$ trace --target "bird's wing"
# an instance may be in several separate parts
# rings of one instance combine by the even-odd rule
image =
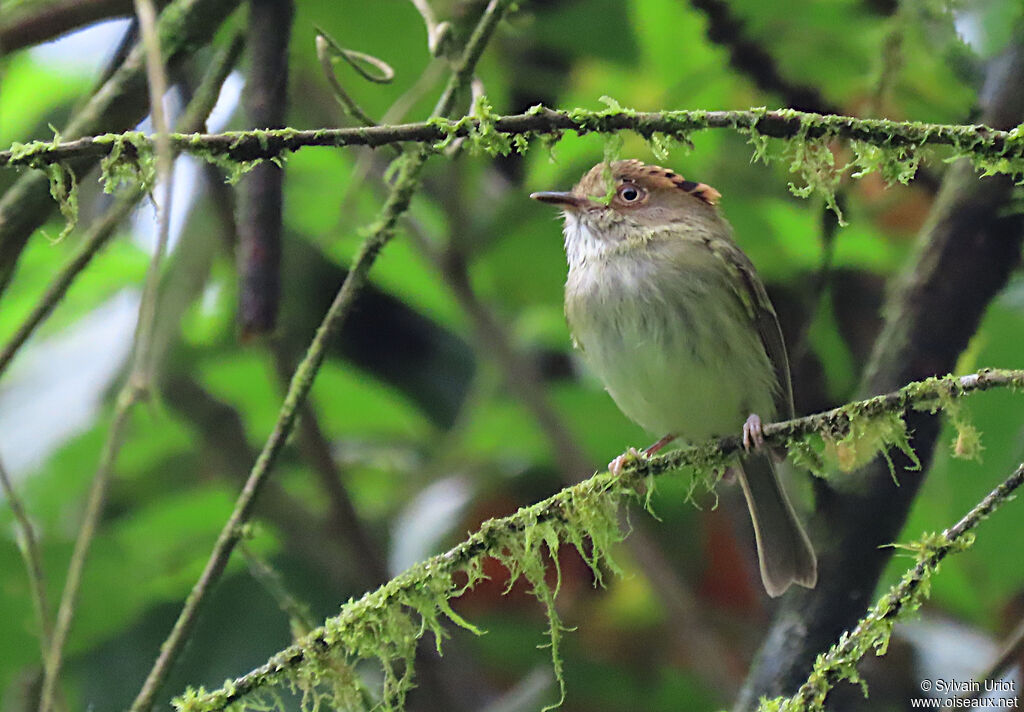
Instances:
[[[708,248],[722,260],[732,275],[739,291],[738,295],[751,319],[774,369],[779,390],[776,396],[776,407],[779,417],[788,419],[795,416],[790,372],[787,353],[778,319],[764,286],[757,274],[752,262],[740,248],[730,240],[712,239],[706,241]]]

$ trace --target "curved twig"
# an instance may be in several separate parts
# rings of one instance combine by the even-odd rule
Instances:
[[[315,43],[317,56],[324,76],[329,84],[335,97],[347,113],[362,125],[367,126],[376,124],[343,87],[337,77],[334,66],[337,61],[345,61],[363,78],[373,83],[386,84],[392,81],[395,74],[394,70],[387,62],[368,54],[342,47],[324,31],[318,28]],[[367,71],[364,65],[372,66],[378,71],[378,75]]]

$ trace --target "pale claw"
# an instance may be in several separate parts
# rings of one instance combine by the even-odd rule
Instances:
[[[630,447],[627,452],[618,456],[608,464],[608,468],[613,476],[619,476],[624,466],[633,460],[644,458],[644,455],[634,447]]]
[[[764,444],[763,425],[760,417],[756,414],[750,414],[743,426],[743,447],[748,453],[752,448],[755,450],[760,450]]]

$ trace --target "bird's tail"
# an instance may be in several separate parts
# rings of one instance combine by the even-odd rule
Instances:
[[[815,586],[817,578],[817,563],[815,554],[808,537],[798,519],[780,483],[768,453],[756,453],[745,457],[739,470],[739,479],[750,513],[754,529],[761,574],[766,591],[773,598],[785,592],[793,582],[811,589]]]

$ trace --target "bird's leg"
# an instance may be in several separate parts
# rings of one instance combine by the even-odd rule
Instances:
[[[748,452],[752,449],[759,450],[763,447],[764,443],[763,426],[762,421],[759,415],[751,413],[743,424],[742,433],[742,438],[744,450]]]
[[[630,447],[627,452],[617,457],[610,462],[608,466],[609,471],[615,476],[618,476],[625,465],[632,460],[644,458],[654,455],[677,437],[675,434],[668,434],[644,450],[642,453],[633,447]]]
[[[671,433],[666,435],[644,450],[644,454],[647,456],[652,456],[678,437],[674,434]]]

